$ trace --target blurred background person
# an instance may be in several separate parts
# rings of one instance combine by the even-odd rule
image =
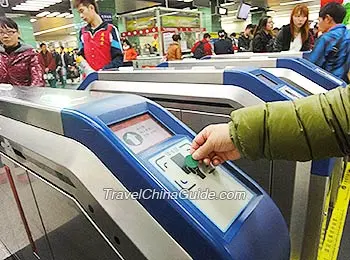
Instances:
[[[132,46],[131,44],[126,38],[123,42],[124,59],[124,62],[132,61],[137,59],[137,53],[136,51]]]
[[[180,35],[176,34],[175,33],[172,37],[173,41],[174,42],[170,44],[168,48],[167,55],[167,59],[168,61],[181,60],[182,58],[182,54],[181,47],[180,43],[181,39]]]
[[[241,52],[246,52],[250,51],[251,42],[253,37],[253,30],[254,28],[252,24],[248,24],[245,29],[245,30],[240,36],[238,40],[238,51]]]
[[[226,39],[227,34],[226,34],[224,30],[220,30],[218,33],[219,40],[214,43],[214,51],[216,55],[228,54],[232,54],[234,53],[232,41]]]
[[[43,78],[43,71],[40,65],[38,55],[33,47],[20,42],[20,35],[18,25],[12,19],[4,17],[0,17],[0,43],[1,41],[0,50],[0,83],[9,84],[16,86],[38,86],[42,87],[46,85]]]
[[[349,79],[347,75],[350,69],[350,32],[342,22],[346,15],[346,10],[340,3],[331,2],[321,8],[319,15],[319,29],[323,34],[317,41],[312,52],[307,58],[310,61],[348,83],[350,83]]]
[[[196,59],[201,59],[202,57],[209,56],[213,55],[212,46],[210,42],[211,38],[210,34],[209,33],[205,33],[202,40],[195,43],[191,50],[191,51]]]
[[[259,24],[255,31],[254,36],[254,38],[252,42],[252,46],[253,52],[260,53],[270,52],[273,51],[273,43],[274,43],[272,34],[273,26],[274,24],[271,16],[265,16],[260,19]]]
[[[310,42],[312,37],[309,32],[309,11],[307,6],[303,4],[295,6],[291,14],[290,20],[290,24],[283,26],[275,41],[274,46],[274,51],[309,51],[311,48]]]
[[[65,88],[67,83],[67,72],[69,68],[71,65],[71,61],[70,56],[69,54],[65,52],[65,48],[62,46],[60,47],[59,62],[57,65],[57,73],[58,73],[62,88]]]
[[[41,52],[40,50],[39,57],[39,61],[43,71],[44,71],[44,78],[48,83],[50,87],[55,88],[56,88],[56,64],[55,59],[52,54],[48,51],[47,46],[45,43],[41,43],[40,46]]]

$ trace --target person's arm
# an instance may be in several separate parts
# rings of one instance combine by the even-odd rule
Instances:
[[[240,36],[238,40],[238,45],[239,51],[248,51],[249,47],[248,48],[247,50],[247,46],[245,44],[245,40],[244,42],[243,36]]]
[[[39,59],[38,54],[34,54],[36,55],[32,55],[29,66],[30,66],[31,86],[44,87],[45,85],[45,83],[43,75],[43,71],[42,67],[39,62]]]
[[[283,50],[283,46],[284,30],[282,29],[279,33],[274,42],[273,49],[274,52],[281,52]]]
[[[136,60],[137,58],[137,54],[136,50],[132,48],[131,50],[132,52],[131,60]]]
[[[217,54],[217,42],[215,42],[214,45],[214,53]]]
[[[120,40],[118,31],[116,27],[114,25],[113,28],[111,32],[111,55],[112,59],[110,63],[102,68],[105,69],[118,68],[122,66],[123,66],[123,61],[124,57],[121,44],[120,45]]]
[[[323,94],[316,95],[294,101],[274,102],[233,111],[231,117],[232,121],[227,124],[210,126],[209,130],[205,128],[195,139],[192,146],[193,158],[200,160],[205,159],[206,163],[212,162],[216,165],[226,160],[236,159],[243,157],[254,160],[262,158],[273,160],[280,159],[284,160],[303,161],[333,157],[341,157],[350,153],[350,85],[346,88],[338,88]]]
[[[181,60],[182,58],[182,53],[181,48],[179,45],[176,49],[175,55],[177,60]]]
[[[79,41],[78,46],[79,44],[79,50],[77,54],[79,56],[81,56],[85,58],[84,53],[84,44],[82,32],[83,29],[81,29],[79,33]]]
[[[326,38],[328,38],[324,35],[317,40],[313,49],[311,53],[307,57],[306,59],[322,68],[325,65],[326,61]]]

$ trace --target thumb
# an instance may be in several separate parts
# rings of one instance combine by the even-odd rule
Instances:
[[[210,153],[213,152],[213,148],[214,148],[212,143],[207,140],[206,142],[193,153],[192,156],[194,160],[201,160],[209,156]]]

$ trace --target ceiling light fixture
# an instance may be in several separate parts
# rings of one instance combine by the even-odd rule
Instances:
[[[300,1],[294,1],[282,3],[279,4],[282,6],[291,5],[305,3],[312,2],[315,0],[302,0]]]
[[[54,12],[50,14],[45,17],[51,18],[56,17],[58,15],[60,15],[60,12]]]
[[[50,12],[49,11],[45,11],[43,12],[42,12],[36,15],[38,17],[45,17],[45,16],[50,14]]]

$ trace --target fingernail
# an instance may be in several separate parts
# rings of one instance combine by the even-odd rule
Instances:
[[[195,151],[192,155],[192,157],[194,160],[198,160],[198,153],[196,152]]]

